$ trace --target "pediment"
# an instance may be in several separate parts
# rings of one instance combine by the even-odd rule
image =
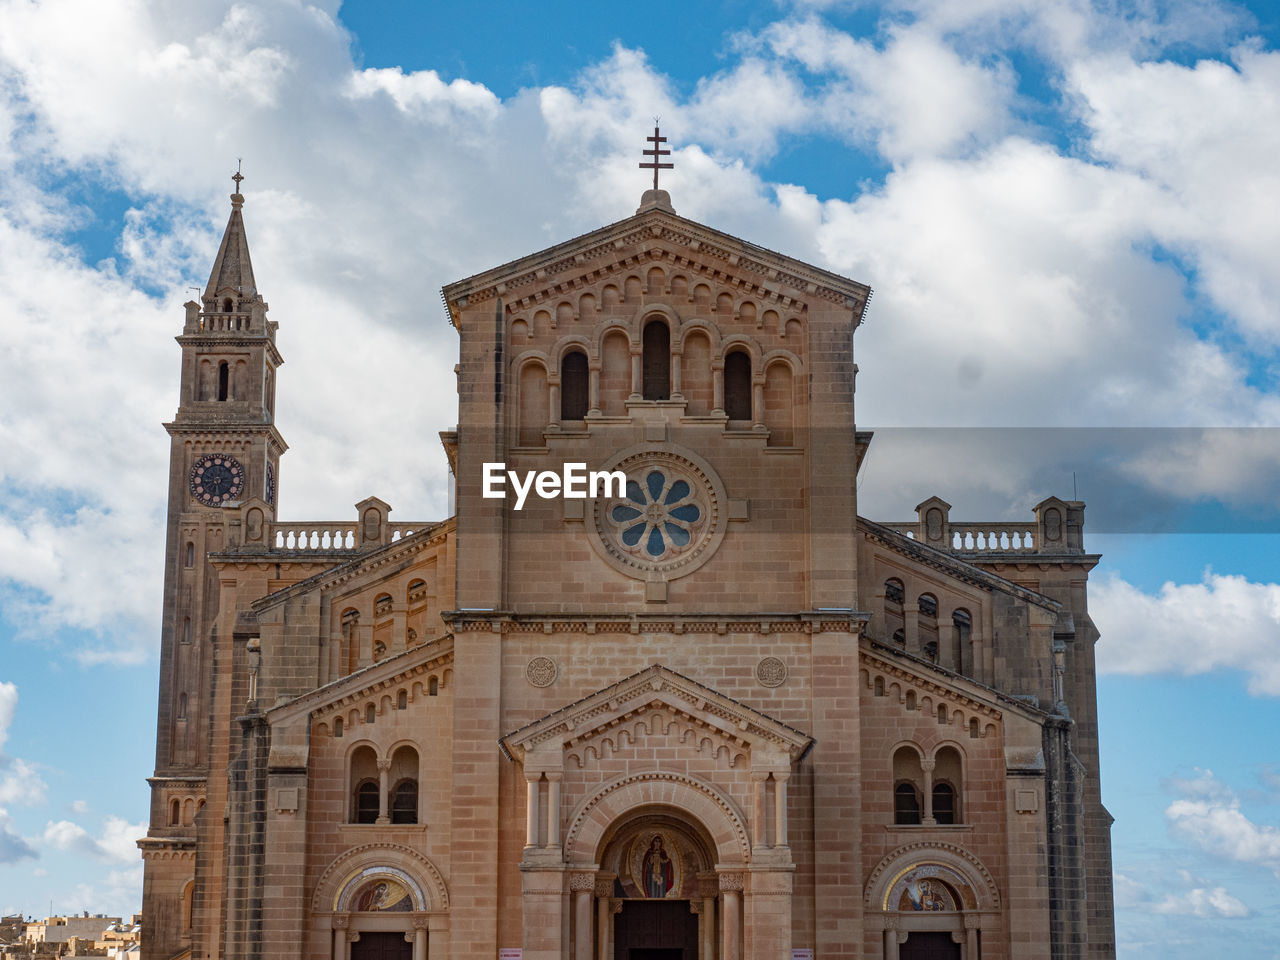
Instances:
[[[558,710],[501,738],[500,742],[506,755],[527,765],[541,758],[554,762],[613,730],[646,721],[658,713],[712,741],[713,750],[726,745],[732,756],[759,750],[794,763],[807,752],[814,740],[802,732],[657,663],[644,670]]]
[[[627,219],[446,286],[442,291],[454,326],[459,325],[463,308],[500,296],[510,308],[517,311],[567,298],[571,301],[591,287],[634,270],[656,264],[686,272],[691,285],[702,280],[719,289],[728,288],[783,309],[798,310],[815,298],[849,307],[860,323],[871,292],[868,286],[681,217],[661,207],[650,207]]]

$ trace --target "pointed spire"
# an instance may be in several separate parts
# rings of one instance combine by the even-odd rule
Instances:
[[[244,179],[238,167],[233,179],[236,190],[231,196],[232,209],[204,295],[207,300],[229,290],[240,297],[253,298],[257,293],[241,209],[245,200],[239,191],[240,182]]]

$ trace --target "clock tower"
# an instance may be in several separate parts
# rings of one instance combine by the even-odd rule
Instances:
[[[177,415],[165,427],[171,438],[156,758],[148,836],[143,846],[146,869],[144,905],[151,956],[171,956],[187,943],[196,870],[196,842],[209,774],[210,705],[215,685],[212,629],[217,613],[220,581],[206,557],[236,545],[228,541],[243,502],[258,500],[264,523],[275,520],[279,458],[287,447],[274,424],[276,373],[283,361],[275,343],[277,324],[267,319],[268,306],[256,286],[242,213],[241,176],[237,171],[229,219],[201,301],[188,301],[181,336],[181,390]]]

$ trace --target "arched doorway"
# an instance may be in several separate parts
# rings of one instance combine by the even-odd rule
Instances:
[[[715,897],[717,889],[712,843],[703,826],[681,811],[653,807],[637,809],[605,835],[600,861],[602,871],[612,879],[613,893],[610,904],[611,929],[604,931],[608,941],[600,952],[609,960],[701,960],[715,941]]]
[[[413,952],[412,944],[406,941],[404,933],[394,932],[361,932],[357,941],[351,944],[351,960],[412,960]]]

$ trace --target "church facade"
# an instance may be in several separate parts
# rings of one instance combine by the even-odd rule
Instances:
[[[870,288],[678,216],[665,191],[647,191],[635,216],[445,287],[443,299],[459,340],[457,428],[439,436],[456,487],[454,516],[427,522],[391,520],[391,506],[371,496],[349,521],[289,523],[276,519],[285,442],[276,428],[277,328],[254,281],[239,190],[204,296],[185,305],[179,412],[166,427],[172,440],[156,767],[144,857],[144,947],[148,960],[463,960],[1016,960],[1114,957],[1108,815],[1100,802],[1093,624],[1087,614],[1083,503],[1047,498],[1023,522],[961,523],[934,497],[909,520],[882,523],[858,516],[855,477],[873,436],[855,425],[853,340]]]

